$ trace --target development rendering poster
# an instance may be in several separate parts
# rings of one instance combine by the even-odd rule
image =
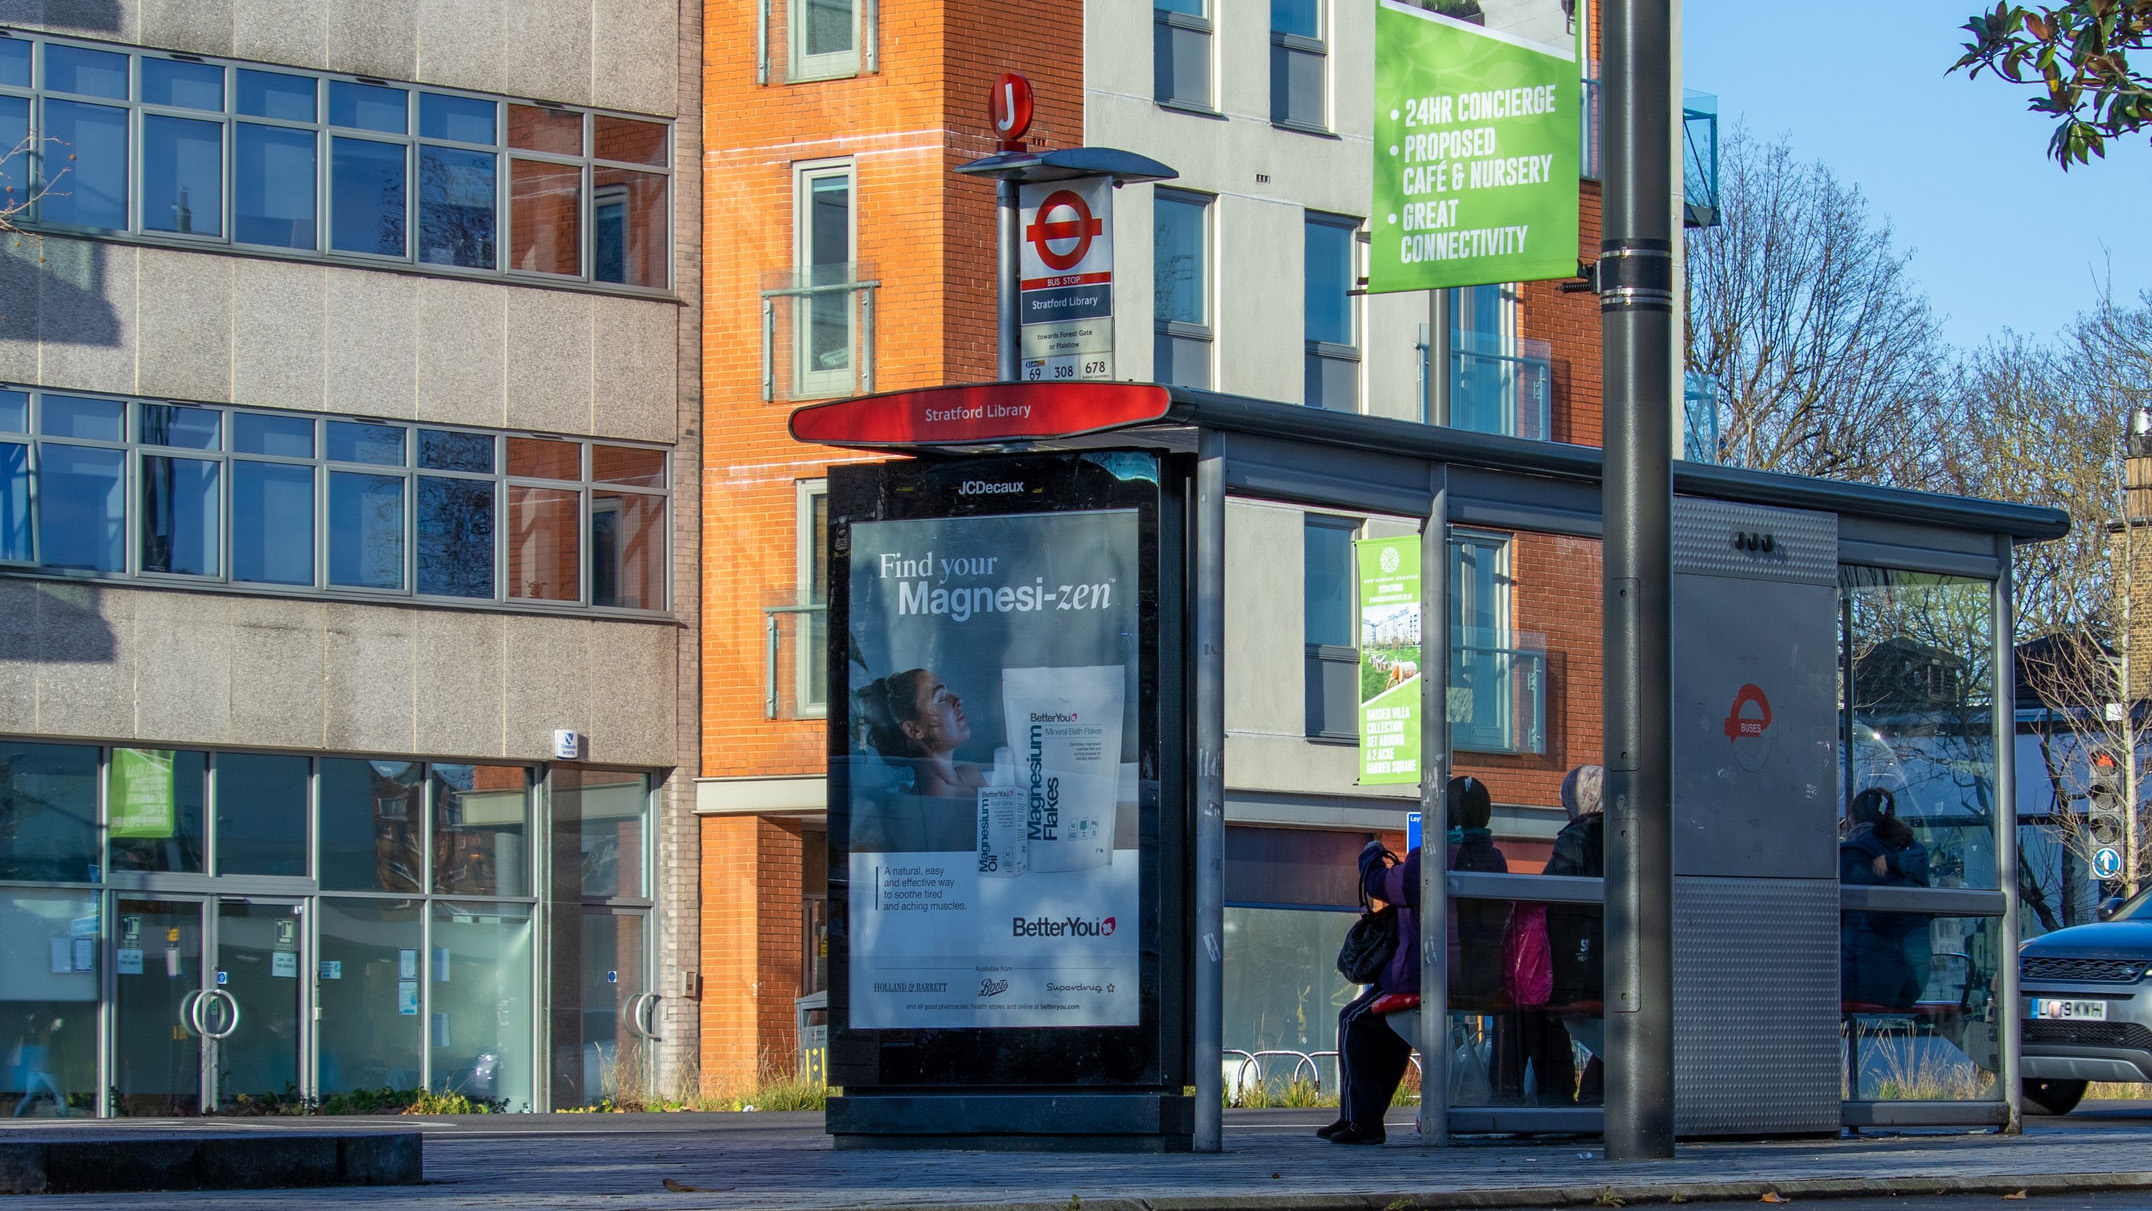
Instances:
[[[1025,475],[986,472],[951,486],[959,516],[852,521],[847,528],[845,734],[846,963],[850,1030],[1137,1026],[1141,1020],[1142,947],[1139,841],[1141,516],[1134,507],[1043,511]]]
[[[1376,13],[1375,120],[1370,291],[1386,292],[1573,277],[1578,261],[1582,93],[1574,27],[1554,0],[1485,0],[1482,24],[1440,15],[1407,0],[1380,0]]]
[[[1356,540],[1361,606],[1360,782],[1364,785],[1417,783],[1420,779],[1421,647],[1422,636],[1420,540],[1419,536]]]

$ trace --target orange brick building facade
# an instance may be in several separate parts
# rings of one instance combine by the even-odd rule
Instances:
[[[819,798],[828,744],[825,721],[788,687],[804,616],[774,613],[809,601],[812,533],[802,495],[832,464],[858,455],[794,443],[785,427],[790,411],[810,395],[788,391],[784,370],[788,297],[764,294],[800,281],[803,168],[849,166],[853,280],[873,286],[872,387],[879,392],[993,377],[996,292],[992,185],[950,171],[995,149],[985,109],[990,83],[1004,70],[1026,75],[1038,100],[1029,141],[1040,148],[1084,143],[1084,0],[1046,0],[1015,13],[977,0],[881,0],[870,69],[832,78],[786,81],[786,0],[771,0],[769,29],[758,32],[755,5],[707,4],[704,79],[708,150],[703,165],[704,398],[702,736],[698,808],[701,886],[700,1072],[705,1088],[738,1087],[795,1063],[795,999],[815,986],[816,908],[827,851]],[[1568,766],[1597,757],[1599,704],[1597,543],[1519,534],[1511,573],[1517,627],[1545,634],[1549,650],[1568,654],[1549,674],[1547,751],[1539,755],[1465,755],[1459,769],[1484,775],[1500,801],[1551,805]],[[1598,445],[1601,420],[1598,300],[1544,282],[1522,288],[1517,331],[1553,347],[1553,440]],[[1597,256],[1599,186],[1585,182],[1580,255]],[[1543,842],[1512,844],[1517,870],[1544,859]],[[766,321],[779,333],[766,358]]]
[[[845,453],[802,446],[789,437],[785,421],[798,399],[763,400],[762,293],[797,265],[798,167],[820,163],[850,165],[855,281],[876,281],[871,359],[878,391],[992,377],[995,309],[992,185],[954,175],[950,169],[994,150],[985,101],[994,78],[1015,69],[1032,80],[1039,100],[1030,137],[1041,147],[1082,143],[1082,3],[1060,0],[1026,6],[1020,29],[1005,8],[977,1],[882,0],[872,40],[877,69],[839,78],[785,82],[781,67],[759,83],[755,5],[706,5],[705,112],[714,134],[704,164],[704,392],[708,442],[703,505],[705,618],[702,774],[705,779],[818,778],[824,769],[825,729],[820,717],[770,720],[766,706],[766,607],[800,602],[800,490]],[[818,813],[717,810],[701,817],[701,1069],[706,1087],[738,1084],[794,1062],[794,1009],[806,953],[803,900],[816,891],[802,870],[822,853]],[[772,4],[768,45],[784,46],[787,5]]]

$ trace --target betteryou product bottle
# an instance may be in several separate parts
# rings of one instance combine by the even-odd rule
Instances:
[[[994,769],[988,784],[977,791],[978,816],[977,871],[982,877],[1015,877],[1026,870],[1027,842],[1028,792],[1016,784],[1014,759],[1011,749],[1004,747],[996,749]]]
[[[1004,710],[1017,787],[1024,798],[1026,870],[1038,872],[1075,871],[1110,865],[1127,682],[1125,665],[1006,669],[1003,674]]]

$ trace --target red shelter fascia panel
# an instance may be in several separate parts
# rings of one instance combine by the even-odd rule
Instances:
[[[791,415],[790,432],[799,441],[842,447],[973,446],[982,444],[1063,438],[1159,420],[1166,415],[1171,401],[1167,388],[1154,384],[1091,381],[1064,383],[991,383],[958,385],[853,398],[800,408]]]

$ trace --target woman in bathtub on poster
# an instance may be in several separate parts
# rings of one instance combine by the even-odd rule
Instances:
[[[956,761],[955,752],[971,740],[971,728],[960,698],[930,669],[916,668],[875,680],[856,692],[868,741],[889,762],[912,769],[915,793],[923,796],[968,798],[988,783],[988,769],[977,763]]]

